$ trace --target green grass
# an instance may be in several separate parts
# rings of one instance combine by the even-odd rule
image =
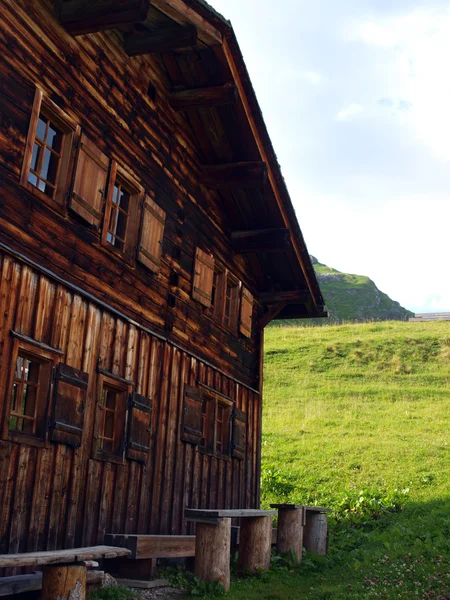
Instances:
[[[279,500],[332,507],[329,556],[325,560],[307,556],[300,570],[277,565],[270,574],[257,579],[234,580],[228,599],[233,600],[265,600],[373,598],[450,598],[450,565],[445,556],[450,556],[450,323],[419,323],[386,322],[310,328],[298,327],[269,328],[266,333],[266,353],[264,383],[263,470],[263,506]]]

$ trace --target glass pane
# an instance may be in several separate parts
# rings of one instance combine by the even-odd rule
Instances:
[[[27,359],[25,359],[25,378],[31,383],[37,384],[39,380],[40,363],[30,361]]]
[[[41,180],[40,179],[38,186],[37,186],[39,190],[45,193],[46,191],[46,183]]]
[[[17,406],[16,406],[18,390],[18,386],[15,382],[13,385],[13,387],[11,399],[11,411],[16,412],[17,412]]]
[[[29,416],[34,418],[35,414],[36,399],[37,393],[37,387],[28,385],[25,385],[23,391],[22,402],[22,406],[19,412],[24,415]]]
[[[44,157],[42,167],[40,174],[41,177],[47,180],[48,178],[47,176],[48,174],[50,162],[52,155],[51,151],[47,148],[46,148],[44,152]]]
[[[37,137],[43,141],[45,140],[46,126],[47,121],[42,119],[43,118],[39,117],[36,134],[36,138]]]
[[[37,187],[37,184],[38,180],[37,176],[31,173],[29,173],[28,178],[28,182],[32,184],[33,186]]]
[[[24,358],[18,355],[16,363],[15,377],[19,379],[23,379]]]
[[[106,407],[114,410],[116,405],[116,392],[110,391],[112,390],[107,390],[106,393],[106,403],[105,405]]]
[[[61,150],[63,134],[50,122],[47,139],[47,145],[52,148],[59,153]]]
[[[39,146],[35,143],[33,147],[33,151],[32,156],[30,168],[33,170],[36,170],[38,154],[39,154]]]
[[[60,160],[56,155],[52,154],[51,154],[50,158],[50,162],[48,168],[47,177],[45,177],[49,183],[54,184],[56,184],[56,180],[57,176],[59,161]],[[53,189],[54,185],[52,185]],[[50,191],[51,195],[52,191]]]
[[[112,412],[107,411],[105,415],[105,420],[103,437],[112,439],[114,435],[114,430],[115,414]]]
[[[107,235],[107,242],[113,245],[114,245],[114,238],[112,234],[108,232]]]
[[[122,189],[121,190],[118,204],[124,211],[128,211],[130,196],[130,194],[126,191]]]
[[[125,239],[127,223],[127,216],[123,213],[119,211],[118,210],[118,215],[116,231],[116,235],[122,239],[123,240]]]
[[[114,187],[113,193],[113,197],[112,200],[114,204],[117,204],[118,202],[119,188],[116,184]]]

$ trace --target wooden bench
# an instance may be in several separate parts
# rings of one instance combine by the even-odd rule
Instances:
[[[43,576],[42,571],[30,574],[1,577],[0,580],[0,597],[10,596],[17,594],[22,594],[27,592],[38,591],[42,589],[42,582]],[[86,585],[101,584],[105,575],[104,571],[98,570],[94,570],[88,569],[86,577]]]
[[[61,600],[67,600],[71,597],[85,599],[86,589],[87,570],[85,562],[102,558],[114,558],[127,555],[131,552],[126,548],[105,546],[94,546],[83,548],[0,555],[0,568],[15,567],[32,567],[43,566],[42,587],[42,600],[53,600],[57,597]]]
[[[300,564],[302,559],[302,550],[304,545],[307,552],[314,552],[319,555],[326,555],[328,548],[328,535],[327,514],[331,510],[327,508],[290,504],[271,504],[270,507],[278,509],[277,553],[283,553],[292,551],[296,554],[297,564]]]
[[[156,574],[156,559],[161,558],[186,558],[195,556],[195,536],[187,535],[155,535],[133,534],[105,534],[105,544],[127,548],[131,553],[124,559],[119,558],[109,563],[112,573],[123,581],[131,579],[136,582],[147,581]]]
[[[267,570],[270,566],[271,543],[272,537],[272,517],[276,512],[256,509],[227,509],[221,510],[199,509],[185,509],[185,519],[196,522],[195,561],[195,574],[199,579],[221,583],[228,592],[230,584],[231,519],[236,518],[240,520],[238,570],[242,572],[248,571]]]

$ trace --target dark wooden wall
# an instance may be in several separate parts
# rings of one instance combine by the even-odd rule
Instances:
[[[12,339],[11,330],[61,349],[65,363],[90,373],[82,446],[78,450],[51,441],[43,449],[6,441],[0,442],[0,553],[90,545],[102,541],[105,532],[186,533],[190,527],[183,519],[183,507],[252,507],[258,502],[258,484],[259,438],[261,425],[260,396],[171,344],[153,336],[5,253],[0,253],[0,313],[1,383],[2,413],[9,409],[9,392],[5,389]],[[93,425],[96,400],[97,365],[134,382],[137,392],[153,398],[154,413],[150,457],[147,465],[127,460],[122,465],[92,459]],[[245,459],[221,459],[200,453],[197,447],[180,441],[180,424],[184,384],[195,385],[198,380],[230,396],[247,415],[247,453]]]

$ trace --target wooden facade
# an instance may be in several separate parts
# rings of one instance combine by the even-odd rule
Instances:
[[[274,318],[321,316],[323,300],[231,26],[201,0],[91,0],[0,0],[0,314],[0,554],[102,543],[105,533],[192,533],[192,527],[183,518],[183,508],[251,508],[259,505],[263,327]]]

